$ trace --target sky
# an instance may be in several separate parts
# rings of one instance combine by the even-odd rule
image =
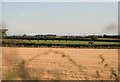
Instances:
[[[99,34],[101,35],[106,34],[117,34],[118,32],[118,3],[116,2],[3,2],[2,5],[2,20],[8,29],[8,35],[19,35],[26,34],[30,35],[41,34],[48,34],[67,35],[80,35]]]

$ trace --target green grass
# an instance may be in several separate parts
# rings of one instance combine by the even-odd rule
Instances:
[[[71,41],[59,40],[61,41],[57,40],[53,40],[55,41],[49,40],[44,41],[46,40],[40,40],[36,41],[38,40],[34,40],[28,41],[30,40],[23,40],[9,39],[3,39],[3,42],[10,43],[34,43],[39,44],[37,43],[42,44],[89,44],[90,41]],[[94,41],[94,44],[102,44],[100,45],[105,44],[120,44],[120,42],[104,42]]]
[[[96,38],[99,40],[120,40],[120,39],[114,38]]]

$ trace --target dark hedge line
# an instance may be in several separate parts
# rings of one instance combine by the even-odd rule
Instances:
[[[92,41],[105,42],[120,42],[120,39],[116,40],[105,40],[95,39],[81,38],[43,38],[29,37],[12,37],[8,36],[10,37],[5,37],[5,39],[16,39],[20,40],[18,39],[23,40],[59,40],[72,41]]]
[[[46,44],[42,43],[44,44],[34,43],[2,43],[2,46],[17,47],[65,47],[63,48],[68,47],[69,47],[73,48],[71,47],[76,48],[109,48],[107,49],[112,48],[120,49],[120,44],[108,44],[110,45],[106,44],[102,45],[104,44],[95,44],[91,45],[87,44]]]

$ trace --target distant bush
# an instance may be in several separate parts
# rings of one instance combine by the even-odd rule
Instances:
[[[91,40],[97,40],[97,36],[91,36]]]

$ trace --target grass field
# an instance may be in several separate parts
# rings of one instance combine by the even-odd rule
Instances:
[[[3,79],[11,80],[15,79],[13,80],[20,79],[18,80],[25,79],[30,79],[35,80],[33,79],[44,80],[99,80],[109,80],[116,79],[118,76],[118,49],[84,49],[66,48],[24,48],[8,47],[4,47],[2,48],[3,52]]]
[[[90,41],[71,41],[67,40],[69,41],[62,40],[58,41],[60,40],[45,40],[47,41],[43,40],[24,40],[10,39],[3,39],[4,42],[8,43],[12,42],[10,43],[36,43],[43,44],[41,43],[48,44],[86,44],[87,45],[88,43],[88,46]],[[120,44],[120,42],[105,42],[93,41],[95,45],[96,44]]]

